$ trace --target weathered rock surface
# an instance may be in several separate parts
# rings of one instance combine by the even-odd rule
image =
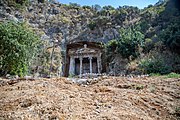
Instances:
[[[137,77],[133,78],[123,77],[102,77],[96,82],[92,83],[89,85],[78,85],[70,81],[65,78],[51,79],[41,79],[32,81],[30,80],[19,80],[18,82],[11,85],[5,84],[0,87],[0,119],[5,120],[15,119],[17,120],[24,119],[39,120],[37,119],[50,120],[54,119],[57,120],[84,120],[82,119],[91,120],[178,120],[179,114],[178,109],[180,105],[180,89],[179,87],[180,83],[180,79],[165,79],[161,77],[158,78],[146,77],[141,78]],[[1,79],[0,85],[4,83],[9,80]]]
[[[140,10],[136,8],[129,7],[125,8],[127,12],[124,15],[124,12],[120,10],[113,13],[112,14],[108,13],[100,13],[94,10],[90,7],[74,7],[70,5],[66,5],[52,1],[48,2],[48,0],[44,0],[40,2],[36,0],[30,0],[30,3],[21,10],[15,7],[8,5],[6,0],[0,0],[0,22],[5,21],[12,20],[16,22],[25,22],[27,26],[33,30],[42,40],[44,44],[43,45],[44,52],[39,54],[43,56],[38,58],[47,63],[46,64],[36,63],[32,66],[33,71],[39,73],[43,76],[47,76],[50,66],[52,67],[52,74],[55,76],[59,76],[59,73],[64,72],[66,55],[66,47],[68,43],[87,41],[88,42],[96,42],[105,43],[120,36],[119,33],[119,29],[122,27],[126,27],[130,24],[133,24],[139,21],[141,17],[140,14]],[[55,46],[56,49],[54,53],[53,65],[51,65],[49,58],[44,56],[51,56],[53,49],[54,41],[58,41]],[[125,74],[124,67],[125,62],[120,64],[123,67],[116,68],[118,73],[121,69],[122,73],[120,74]],[[113,74],[116,74],[113,69],[109,71]],[[39,59],[35,61],[40,61]],[[116,62],[118,60],[113,60]],[[117,66],[119,64],[114,64]],[[64,75],[65,73],[61,74]]]

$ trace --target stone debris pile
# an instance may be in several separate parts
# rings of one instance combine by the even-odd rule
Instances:
[[[19,120],[23,119],[36,120],[42,119],[43,120],[111,120],[178,120],[180,116],[179,112],[180,100],[180,79],[167,79],[160,77],[145,77],[141,78],[137,77],[132,78],[130,77],[124,77],[98,76],[100,77],[90,79],[86,78],[56,78],[46,79],[44,78],[36,80],[21,80],[13,84],[5,84],[0,87],[0,119],[5,120],[11,120],[9,119]],[[2,83],[10,80],[2,79],[1,78],[0,83]]]

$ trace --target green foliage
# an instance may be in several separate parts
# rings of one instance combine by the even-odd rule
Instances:
[[[94,30],[96,26],[96,22],[95,21],[91,21],[88,25],[88,27],[92,30]]]
[[[180,74],[175,73],[171,73],[169,74],[168,74],[164,77],[167,78],[180,78]]]
[[[14,7],[18,9],[24,9],[24,7],[28,5],[29,1],[30,0],[6,0],[7,5],[10,6]]]
[[[74,3],[69,3],[69,8],[74,9],[79,9],[81,7],[80,4]]]
[[[156,6],[158,5],[154,6],[150,5],[146,8],[143,10],[142,14],[145,14],[143,13],[147,14],[148,13],[151,17],[155,17],[157,15],[161,14],[165,9],[166,2],[161,3],[163,4]]]
[[[150,73],[150,76],[153,76],[158,77],[162,75],[158,73],[157,73]]]
[[[114,57],[117,52],[116,51],[118,43],[118,41],[116,40],[112,40],[110,41],[105,45],[106,53],[106,57],[109,62],[113,57],[113,55]]]
[[[176,106],[175,111],[176,116],[179,116],[180,118],[180,107],[178,106]]]
[[[143,33],[147,33],[145,32],[150,28],[150,24],[147,22],[149,21],[143,20],[142,21],[141,20],[139,24],[141,28],[141,30]]]
[[[138,29],[139,28],[134,28],[128,27],[130,28],[124,29],[125,28],[120,29],[120,38],[118,40],[118,47],[117,49],[118,51],[123,57],[128,58],[131,56],[135,58],[136,57],[140,54],[139,53],[138,48],[143,46],[144,44],[144,34],[141,33]]]
[[[95,19],[94,19],[91,21],[90,22],[88,25],[88,27],[92,30],[93,30],[97,27],[100,27],[105,26],[109,21],[110,23],[110,19],[108,17],[104,16],[100,16],[98,17]]]
[[[126,29],[124,28],[120,29],[120,38],[113,40],[112,40],[107,43],[105,49],[106,47],[106,53],[107,61],[111,61],[115,55],[115,54],[119,54],[123,56],[122,57],[130,59],[135,58],[140,54],[139,52],[140,47],[143,47],[144,43],[144,35],[137,29],[139,28],[131,28],[131,27]]]
[[[116,12],[114,16],[115,17],[115,21],[119,24],[122,24],[123,22],[123,20],[124,22],[128,14],[128,12],[123,8],[119,9],[121,10],[116,10]]]
[[[91,7],[86,5],[82,6],[83,9],[90,9],[91,11]]]
[[[44,0],[38,0],[39,3],[44,3],[46,1]],[[53,3],[55,1],[53,0],[49,0],[49,2]]]
[[[107,51],[111,51],[115,52],[116,48],[117,48],[118,42],[117,40],[113,40],[109,41],[106,45],[106,47]]]
[[[155,74],[167,74],[172,72],[177,73],[179,73],[180,71],[180,56],[176,53],[172,53],[171,51],[167,50],[165,50],[165,47],[161,44],[157,44],[154,49],[149,51],[146,55],[144,55],[140,58],[139,59],[139,70],[143,72],[143,73],[152,74],[153,77],[154,75]]]
[[[165,61],[163,59],[159,58],[160,59],[154,58],[150,58],[152,59],[147,59],[141,60],[140,64],[139,65],[140,68],[144,73],[149,74],[153,73],[166,74],[170,73],[172,69],[170,66],[166,65]]]
[[[116,39],[118,40],[113,40],[109,41],[106,45],[106,52],[107,58],[112,58],[113,55],[117,53],[117,54],[121,54],[124,58],[130,58],[131,55],[131,58],[136,58],[139,54],[139,48],[142,47],[143,47],[144,43],[144,35],[137,29],[139,28],[131,28],[131,27],[126,29],[124,28],[120,29],[120,38]]]
[[[144,85],[140,84],[138,84],[133,87],[137,90],[140,90],[144,88]]]
[[[106,6],[105,6],[101,9],[105,10],[109,10],[107,11],[111,10],[115,10],[115,8],[110,5]]]
[[[68,78],[72,78],[76,76],[74,74],[70,74],[68,77]]]
[[[5,74],[9,73],[10,74],[23,76],[24,75],[28,72],[28,68],[31,61],[34,57],[39,44],[39,38],[35,35],[33,31],[30,30],[26,24],[21,23],[7,22],[3,22],[5,23],[0,23],[0,61],[0,68],[1,74]]]
[[[155,44],[155,43],[152,39],[148,38],[145,39],[144,47],[142,48],[144,48],[143,51],[145,53],[147,53],[154,48]]]
[[[92,9],[96,11],[100,11],[101,10],[101,6],[97,4],[93,5],[92,4]]]
[[[160,37],[167,47],[168,47],[174,52],[176,52],[180,54],[180,48],[179,50],[180,46],[180,21],[176,22],[177,21],[174,21],[175,23],[170,24],[166,29],[162,31],[159,37]]]
[[[106,16],[100,16],[96,18],[95,21],[98,26],[103,26],[104,25],[105,26],[109,21],[110,23],[110,19]]]

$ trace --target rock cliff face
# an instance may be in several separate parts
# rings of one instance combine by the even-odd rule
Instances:
[[[90,7],[84,6],[85,7],[65,5],[60,3],[44,1],[44,2],[41,1],[31,0],[29,4],[22,9],[18,9],[14,7],[9,6],[6,1],[0,1],[0,21],[12,20],[18,22],[24,22],[28,25],[39,35],[42,40],[46,42],[46,52],[50,57],[53,50],[54,41],[58,41],[56,46],[60,46],[60,52],[55,52],[55,56],[59,56],[58,54],[62,54],[63,59],[66,55],[66,47],[68,43],[84,41],[93,42],[97,42],[106,43],[110,40],[117,38],[119,35],[118,31],[120,27],[135,23],[140,19],[140,14],[139,10],[127,9],[129,13],[123,14],[103,12],[100,13],[94,10]],[[55,57],[54,62],[55,60],[54,69],[58,74],[60,67],[63,62],[58,60],[61,57]],[[48,66],[50,66],[50,59],[45,61],[49,61]]]
[[[106,13],[105,12],[104,17],[99,17],[98,13],[92,9],[88,7],[74,7],[58,3],[45,1],[44,3],[39,3],[35,0],[31,0],[31,1],[27,7],[22,11],[16,9],[8,6],[2,1],[1,4],[0,18],[1,20],[5,20],[9,19],[17,21],[23,21],[28,23],[31,27],[35,29],[42,39],[47,39],[51,40],[56,39],[60,40],[63,44],[72,41],[80,40],[81,41],[89,41],[106,42],[109,40],[116,38],[118,35],[118,29],[123,26],[134,23],[134,22],[138,21],[139,15],[140,14],[136,11],[129,11],[129,15],[123,16],[113,16],[110,14]],[[92,29],[92,24],[94,25]]]

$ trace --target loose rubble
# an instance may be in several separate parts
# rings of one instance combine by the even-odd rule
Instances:
[[[166,79],[162,77],[126,77],[99,76],[100,77],[89,79],[82,79],[76,78],[72,82],[73,78],[54,78],[48,79],[42,78],[38,79],[25,79],[11,80],[0,78],[0,120],[22,120],[20,119],[29,120],[96,120],[178,120],[180,117],[180,79]]]

